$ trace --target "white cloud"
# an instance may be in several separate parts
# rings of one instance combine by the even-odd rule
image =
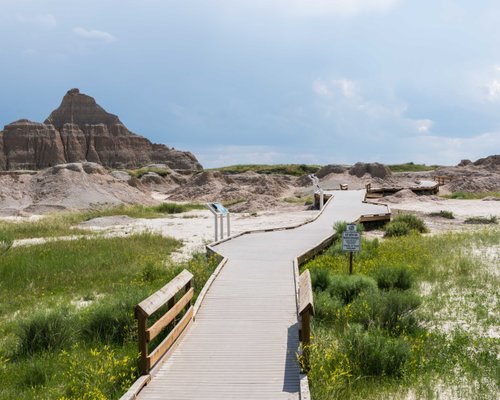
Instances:
[[[54,29],[57,25],[57,20],[52,14],[48,13],[46,14],[41,14],[33,16],[21,15],[17,15],[17,20],[22,23],[33,24],[45,29]]]
[[[431,136],[420,136],[412,138],[407,144],[412,150],[412,154],[419,154],[419,158],[414,161],[418,162],[435,163],[450,165],[458,163],[462,159],[469,159],[474,160],[492,154],[493,151],[500,148],[500,132],[489,132],[470,137],[461,138],[453,137]]]
[[[354,81],[347,79],[342,79],[327,81],[322,80],[318,79],[313,82],[313,90],[317,95],[325,97],[330,97],[336,93],[339,93],[343,97],[347,99],[355,100],[360,98],[358,84]]]
[[[500,80],[496,79],[489,82],[486,86],[486,96],[489,101],[495,101],[499,99],[500,99]]]
[[[313,89],[314,93],[320,96],[328,97],[332,95],[331,91],[326,83],[320,80],[315,80],[313,83]]]
[[[423,119],[421,120],[416,120],[414,121],[417,131],[421,133],[428,133],[433,124],[433,121],[429,119]]]
[[[88,30],[81,27],[77,27],[73,29],[73,33],[78,36],[84,39],[103,42],[107,43],[111,43],[117,40],[114,36],[107,32],[98,30]]]
[[[192,149],[201,163],[206,168],[210,168],[240,164],[258,164],[295,163],[316,163],[319,155],[306,153],[300,150],[300,154],[293,150],[280,148],[271,146],[259,145],[229,145],[227,146],[205,146],[198,151]]]

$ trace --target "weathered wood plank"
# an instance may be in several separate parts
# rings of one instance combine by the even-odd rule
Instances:
[[[144,300],[136,307],[136,311],[141,313],[148,317],[156,311],[172,298],[187,284],[192,280],[193,276],[189,271],[184,270],[167,284],[156,292]]]
[[[128,390],[119,400],[133,400],[137,399],[137,396],[141,389],[150,382],[151,378],[152,377],[148,374],[149,375],[143,375],[138,378],[132,385]]]
[[[151,369],[156,363],[165,353],[183,331],[188,324],[191,320],[193,315],[193,307],[190,307],[181,320],[174,328],[170,333],[157,347],[149,356],[147,359],[148,369]]]
[[[182,310],[191,300],[193,298],[194,290],[192,287],[188,292],[184,294],[182,298],[169,310],[148,329],[146,331],[146,340],[149,342],[155,338],[167,325],[169,325]]]
[[[300,303],[299,308],[299,314],[303,316],[306,312],[314,316],[314,307],[312,287],[310,272],[307,268],[299,277],[299,299]]]

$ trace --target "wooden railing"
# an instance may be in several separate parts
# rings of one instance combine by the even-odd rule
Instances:
[[[448,182],[451,182],[453,179],[453,177],[447,176],[434,176],[434,182],[435,180],[438,184],[439,185],[445,185],[447,181]]]
[[[138,335],[139,347],[141,355],[139,365],[142,374],[147,374],[158,361],[171,347],[182,332],[191,321],[193,316],[193,309],[191,302],[194,291],[192,284],[193,275],[188,270],[184,270],[169,283],[136,306],[135,311],[135,315],[138,321]],[[169,333],[157,347],[149,354],[149,343],[161,333],[167,326],[171,329]],[[148,326],[148,319],[156,312],[167,304],[167,309],[163,315],[150,326]],[[179,322],[177,316],[184,310],[185,312]]]
[[[310,329],[311,317],[315,314],[314,308],[313,295],[310,272],[306,269],[299,277],[299,307],[300,323],[299,338],[303,346],[304,369],[309,370],[309,349],[311,334],[311,327]]]

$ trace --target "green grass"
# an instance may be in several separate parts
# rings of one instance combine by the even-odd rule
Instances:
[[[131,175],[131,176],[139,179],[146,174],[150,172],[153,172],[157,174],[162,177],[168,176],[171,172],[172,171],[160,168],[148,167],[143,167],[143,168],[132,170],[127,170],[125,171]]]
[[[454,192],[451,194],[442,196],[442,197],[450,199],[454,199],[475,200],[479,200],[488,197],[500,198],[500,192],[471,192],[457,191],[459,192]]]
[[[348,258],[335,244],[302,268],[310,268],[315,292],[316,315],[313,320],[313,345],[311,349],[311,370],[309,376],[313,400],[324,399],[400,399],[410,396],[420,399],[435,399],[447,397],[466,399],[485,399],[496,398],[499,381],[497,357],[500,341],[487,333],[498,328],[497,316],[500,281],[495,272],[497,258],[485,258],[486,250],[500,242],[500,229],[493,227],[473,233],[451,233],[429,237],[414,234],[380,241],[363,241],[361,252],[355,256],[355,269],[363,279],[373,278],[379,287],[375,291],[372,284],[365,284],[363,289],[348,297],[348,301],[331,288],[339,280],[347,285]]]
[[[399,237],[408,235],[414,233],[424,233],[429,232],[423,220],[412,214],[400,214],[395,216],[393,220],[386,224],[384,228],[385,232],[384,237]]]
[[[431,171],[436,169],[440,166],[436,165],[432,165],[430,166],[423,164],[416,164],[412,162],[407,162],[409,163],[387,165],[389,166],[387,167],[393,172],[410,172]]]
[[[0,254],[0,383],[0,399],[24,399],[57,398],[83,399],[118,398],[137,376],[137,339],[133,308],[140,301],[164,285],[185,268],[194,273],[194,286],[197,294],[219,261],[200,254],[183,264],[175,264],[169,261],[170,254],[181,246],[179,241],[153,234],[146,233],[132,235],[126,238],[93,238],[70,241],[55,241],[40,245],[11,248]]]
[[[433,212],[429,213],[429,216],[435,217],[439,217],[449,219],[453,219],[455,218],[453,213],[452,211],[442,210],[438,212]]]
[[[151,206],[137,205],[122,205],[79,212],[68,212],[48,215],[37,221],[19,223],[15,222],[0,221],[0,242],[9,242],[13,240],[20,239],[46,237],[54,237],[71,235],[92,234],[88,231],[74,228],[79,223],[99,217],[122,215],[128,216],[132,218],[160,218],[172,214],[181,213],[197,209],[205,209],[204,205],[196,203],[162,203],[162,204]]]
[[[285,202],[291,204],[300,204],[309,205],[313,204],[314,201],[313,196],[306,196],[300,197],[294,196],[296,197],[287,197],[282,200]]]
[[[466,224],[497,224],[498,220],[499,219],[495,216],[486,217],[480,216],[474,216],[476,217],[471,217],[467,218],[464,222]]]
[[[315,173],[322,167],[318,165],[294,164],[278,164],[274,165],[248,164],[246,165],[236,165],[212,169],[212,170],[230,174],[237,174],[252,171],[261,174],[278,174],[285,175],[300,176]]]

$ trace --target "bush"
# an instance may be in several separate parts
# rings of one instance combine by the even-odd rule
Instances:
[[[103,302],[89,307],[82,316],[81,329],[81,333],[84,339],[90,342],[99,341],[106,343],[110,343],[123,344],[127,338],[131,337],[135,331],[136,327],[133,311],[134,307],[142,298],[129,295],[127,297],[109,302]]]
[[[407,224],[403,222],[393,221],[386,224],[384,237],[398,237],[405,236],[410,234],[411,230]]]
[[[449,219],[453,219],[455,218],[453,213],[452,211],[440,210],[442,211],[430,213],[429,215],[431,216],[435,216],[444,218]]]
[[[115,398],[119,398],[132,384],[137,376],[135,359],[126,355],[122,356],[116,354],[116,350],[105,344],[102,349],[92,349],[88,352],[77,347],[73,348],[71,354],[67,352],[63,351],[61,355],[61,360],[65,368],[64,369],[63,381],[66,385],[66,396],[62,397],[61,400],[97,400]]]
[[[390,289],[397,289],[406,290],[411,288],[413,283],[413,278],[410,272],[407,268],[403,267],[381,267],[374,272],[374,277],[377,282],[379,289],[387,290]]]
[[[312,286],[314,291],[326,291],[330,284],[330,275],[329,271],[325,268],[316,268],[311,270],[310,269],[311,276],[311,280]]]
[[[19,343],[18,354],[23,355],[30,355],[42,351],[52,351],[66,347],[72,343],[76,336],[76,332],[74,325],[73,316],[65,309],[56,311],[40,312],[35,314],[26,320],[21,322],[19,326]]]
[[[343,304],[339,299],[331,297],[328,292],[320,292],[316,294],[314,301],[315,305],[315,314],[314,319],[319,322],[323,322],[327,323],[335,321],[337,317],[339,311],[342,310]]]
[[[410,229],[416,231],[420,233],[426,233],[428,230],[423,220],[411,214],[400,214],[395,217],[393,221],[396,222],[401,222],[407,224]]]
[[[496,224],[497,222],[497,217],[495,216],[490,216],[489,218],[480,216],[478,217],[472,217],[468,218],[463,222],[466,224]]]
[[[344,345],[351,361],[352,368],[357,370],[360,374],[370,376],[381,376],[385,375],[392,376],[398,376],[402,374],[403,367],[405,363],[409,358],[411,354],[410,346],[403,340],[398,338],[392,338],[385,336],[383,332],[377,329],[365,332],[357,327],[354,327],[346,333]]]
[[[417,326],[417,320],[413,313],[420,304],[420,298],[415,294],[411,292],[402,292],[398,290],[390,290],[386,292],[376,291],[359,296],[352,304],[351,310],[352,314],[352,321],[360,323],[367,329],[375,328],[387,330],[390,334],[399,334],[403,332],[412,332]]]
[[[330,295],[339,299],[345,304],[351,303],[354,299],[362,293],[376,290],[376,283],[372,278],[360,275],[333,275],[330,279],[329,287],[328,287]]]

